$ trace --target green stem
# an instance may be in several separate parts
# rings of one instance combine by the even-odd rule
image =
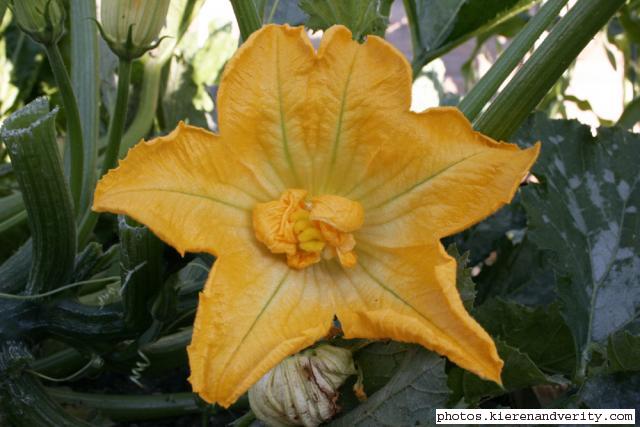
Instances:
[[[266,23],[272,23],[274,16],[279,4],[279,0],[275,0],[272,6],[271,10],[267,19]]]
[[[57,44],[52,44],[45,47],[52,71],[59,88],[66,117],[67,129],[69,138],[71,159],[70,182],[70,186],[72,197],[76,211],[76,215],[80,214],[80,204],[82,192],[83,168],[84,159],[83,136],[79,111],[69,75],[65,66],[61,53]]]
[[[16,260],[19,263],[12,268],[13,261],[8,265],[9,271],[4,266],[0,270],[9,276],[2,276],[0,288],[5,288],[4,283],[13,281],[15,273],[24,276],[13,268],[25,269],[27,260],[31,267],[28,269],[27,294],[37,294],[55,289],[67,283],[73,272],[76,252],[76,226],[73,213],[73,204],[68,186],[64,176],[63,169],[56,140],[55,121],[57,110],[50,111],[47,98],[38,98],[6,119],[0,132],[0,138],[8,149],[16,178],[20,188],[28,217],[32,246],[20,251],[21,257],[31,255],[28,259]]]
[[[124,130],[127,111],[131,73],[131,60],[120,59],[119,63],[118,80],[116,103],[111,120],[109,129],[107,146],[101,175],[103,175],[109,170],[116,166],[120,144]]]
[[[230,424],[233,427],[247,427],[251,425],[256,419],[256,417],[252,410],[250,410],[247,412],[239,418],[234,421]]]
[[[49,395],[59,402],[68,404],[79,405],[95,409],[108,417],[118,421],[135,420],[156,419],[175,416],[200,413],[204,408],[196,394],[190,393],[157,394],[144,396],[138,395],[119,395],[82,393],[58,388],[45,388]]]
[[[84,137],[84,171],[81,200],[78,215],[82,214],[90,208],[96,176],[97,150],[100,123],[99,118],[100,97],[99,90],[100,78],[99,49],[97,27],[95,23],[96,13],[96,0],[70,0],[71,55],[71,75],[75,91],[80,96],[77,101],[79,106],[81,123]]]
[[[262,23],[254,2],[250,0],[231,0],[231,2],[240,30],[243,41],[246,41],[251,34],[259,29],[262,25]]]
[[[0,406],[1,420],[12,426],[19,427],[39,426],[44,427],[90,427],[90,424],[67,413],[46,391],[37,378],[28,373],[24,369],[33,359],[24,342],[5,341],[0,349],[0,371],[2,375],[2,387],[0,387]]]
[[[483,114],[474,123],[476,129],[496,139],[507,139],[523,122],[530,113],[535,108],[582,50],[623,4],[626,0],[580,0],[561,20],[553,29],[549,35]]]
[[[459,105],[460,110],[466,115],[469,120],[474,120],[508,77],[513,70],[520,62],[546,28],[547,29],[554,21],[568,0],[549,0],[511,42],[509,46],[485,75],[462,100]]]
[[[40,359],[34,360],[30,365],[30,369],[52,376],[56,376],[67,375],[72,372],[77,370],[85,362],[87,358],[74,348],[70,347],[49,355]]]
[[[0,293],[0,299],[6,299],[27,301],[40,299],[45,298],[70,289],[77,287],[83,286],[89,284],[101,283],[105,282],[109,283],[119,279],[120,278],[116,276],[81,281],[62,286],[47,292],[38,294],[22,295],[16,295],[4,293]]]
[[[132,62],[124,59],[120,59],[119,64],[116,102],[109,126],[107,145],[100,176],[105,174],[116,165],[119,155],[121,141],[123,136],[127,112],[129,96],[129,87],[131,78]],[[88,209],[82,218],[79,230],[79,242],[81,246],[85,244],[89,237],[98,219],[98,214]]]
[[[414,60],[413,64],[422,51],[422,45],[420,31],[420,27],[418,20],[417,10],[415,1],[411,0],[403,0],[404,9],[409,23],[409,29],[411,34],[412,46],[412,51]],[[416,72],[416,66],[413,65],[413,73],[415,79],[421,69],[421,66]]]
[[[140,99],[135,117],[123,136],[122,142],[120,148],[120,156],[123,157],[127,152],[131,148],[147,135],[153,124],[154,116],[155,118],[160,92],[162,70],[167,61],[155,59],[154,60],[144,60],[144,70],[142,84],[140,91]]]

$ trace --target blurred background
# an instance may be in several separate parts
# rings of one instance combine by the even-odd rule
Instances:
[[[554,117],[576,119],[593,127],[617,122],[625,107],[633,98],[632,84],[625,80],[625,56],[616,40],[615,22],[607,35],[603,30],[583,51],[553,94],[562,106],[553,108]],[[529,14],[525,14],[504,27],[503,34],[495,35],[486,40],[471,39],[427,66],[425,72],[436,76],[441,88],[428,77],[418,78],[414,86],[414,100],[413,109],[419,110],[440,104],[449,94],[453,100],[463,96],[490,67],[497,57],[507,46],[511,38],[519,29],[518,22],[524,23]],[[396,0],[392,7],[386,38],[411,60],[412,56],[411,38],[408,21],[402,1]],[[206,11],[198,18],[196,25],[200,34],[205,34],[212,16],[220,25],[229,25],[232,37],[237,40],[239,33],[230,2],[226,0],[208,0],[205,5]],[[571,0],[562,14],[577,1]],[[530,15],[539,10],[538,6],[532,9]],[[320,34],[310,33],[313,38],[319,38]],[[550,95],[547,104],[554,104]],[[545,38],[544,33],[539,42]]]
[[[618,121],[626,105],[635,99],[636,87],[637,48],[631,41],[634,34],[628,27],[636,24],[635,17],[638,1],[632,1],[627,8],[626,30],[618,17],[589,44],[539,107],[555,118],[575,118],[593,127],[612,124]],[[221,69],[238,45],[239,32],[229,0],[204,0],[203,8],[173,53],[168,79],[164,89],[163,99],[168,105],[160,113],[168,123],[156,123],[154,130],[167,129],[177,118],[170,115],[182,109],[173,96],[179,88],[196,92],[193,108],[194,117],[187,117],[187,121],[215,128],[214,100],[216,83]],[[500,25],[490,33],[469,40],[427,65],[415,82],[413,110],[421,110],[431,106],[456,103],[492,64],[514,36],[540,7],[541,2],[528,11],[520,14]],[[49,75],[48,67],[43,66],[44,58],[32,41],[10,24],[11,16],[7,12],[0,28],[0,120],[39,94],[55,95],[55,88]],[[411,60],[413,56],[410,31],[402,0],[393,2],[386,38]],[[271,18],[271,22],[302,22],[305,16],[294,1],[260,0],[266,18]],[[118,62],[104,45],[101,74],[103,78],[102,95],[107,101],[115,95],[115,69]],[[142,88],[142,70],[134,74],[133,83]],[[31,75],[15,75],[16,68],[33,70]],[[136,95],[132,100],[131,116],[135,115]],[[321,37],[321,31],[310,35],[316,40]]]

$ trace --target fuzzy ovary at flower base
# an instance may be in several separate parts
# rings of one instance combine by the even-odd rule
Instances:
[[[120,164],[100,181],[95,194],[94,210],[127,214],[145,225],[180,252],[208,252],[218,256],[200,298],[189,354],[192,387],[203,399],[228,407],[279,362],[324,338],[337,315],[346,338],[389,339],[420,344],[481,377],[499,383],[503,364],[492,339],[466,311],[456,288],[456,262],[446,252],[439,240],[475,224],[509,202],[539,153],[539,145],[522,151],[513,144],[500,143],[476,132],[457,108],[433,108],[420,113],[410,112],[412,75],[410,66],[402,54],[382,39],[371,35],[362,45],[354,41],[346,28],[337,25],[326,31],[316,52],[303,28],[267,25],[249,37],[226,66],[218,94],[219,135],[182,124],[170,135],[137,145]]]

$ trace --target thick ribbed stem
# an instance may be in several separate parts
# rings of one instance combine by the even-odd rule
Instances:
[[[567,2],[567,0],[549,0],[527,24],[510,43],[508,47],[484,76],[463,99],[459,105],[460,110],[466,115],[469,120],[474,120],[498,90],[518,64],[522,61],[525,55],[533,46],[544,30],[551,25]]]
[[[625,2],[625,0],[580,0],[558,23],[540,46],[495,99],[490,106],[474,123],[476,129],[496,139],[507,139],[523,122],[582,50]]]

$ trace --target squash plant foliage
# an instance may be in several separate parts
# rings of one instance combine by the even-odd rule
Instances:
[[[31,426],[188,425],[247,425],[274,422],[256,396],[266,385],[247,390],[275,365],[273,375],[299,359],[340,378],[327,401],[301,400],[318,414],[308,425],[434,425],[437,408],[640,408],[640,137],[632,131],[639,120],[637,53],[640,36],[640,1],[608,0],[299,0],[230,0],[240,34],[207,7],[216,0],[170,0],[145,15],[130,1],[114,1],[138,21],[163,19],[144,27],[144,46],[135,46],[134,33],[111,32],[96,0],[51,0],[31,14],[19,0],[0,1],[0,425]],[[602,119],[598,130],[566,118],[566,104],[590,111],[589,103],[566,93],[573,60],[598,33],[608,40],[607,56],[623,73],[626,105],[616,124]],[[354,82],[371,88],[370,97],[332,111],[332,80],[318,78],[307,88],[295,84],[306,71],[290,66],[284,93],[261,82],[273,72],[266,53],[284,39],[292,49],[276,63],[282,62],[327,45],[326,73],[337,78],[348,49],[371,60]],[[376,209],[389,200],[364,197],[408,174],[409,193],[441,173],[411,144],[423,137],[445,144],[485,144],[474,164],[455,163],[464,170],[437,199],[425,193],[408,204]],[[495,37],[509,38],[487,74],[468,80],[469,91],[461,97],[446,93],[439,58],[467,41],[475,40],[474,56]],[[373,135],[396,117],[404,117],[388,146],[356,145],[347,151],[312,152],[322,143],[323,122],[340,130],[326,137],[338,148],[341,135]],[[423,128],[395,111],[413,81],[414,97],[426,81],[442,104],[420,117],[440,125]],[[221,203],[244,213],[227,215],[224,207],[208,210],[177,196],[151,199],[139,192],[161,184],[187,190],[195,181],[203,195],[230,197]],[[404,12],[413,55],[405,61],[387,42],[391,10]],[[366,278],[404,304],[384,306],[384,297],[363,285],[358,292],[321,292],[325,283],[343,285],[341,267],[354,283]],[[259,298],[253,282],[291,268],[280,282],[286,297]],[[244,147],[249,134],[262,143],[266,137],[292,139],[280,157],[261,157],[272,145]],[[392,152],[417,159],[401,169],[391,161],[378,170],[375,162]],[[414,323],[410,305],[430,300],[443,304],[418,310],[428,323]],[[360,130],[355,116],[370,104],[378,107],[366,114],[380,119]],[[300,163],[295,138],[310,140],[311,162]],[[282,402],[300,391],[291,379],[272,397]],[[272,127],[291,115],[318,126]],[[427,218],[434,220],[433,243],[419,240]],[[365,160],[375,172],[358,182],[356,163]],[[197,165],[206,165],[215,180],[198,182]],[[402,216],[411,217],[395,228],[372,227]],[[444,327],[430,335],[425,324],[464,329],[458,336]],[[280,262],[261,276],[250,274],[266,262]],[[412,284],[406,296],[394,288],[394,280]],[[234,229],[238,222],[256,228],[247,236]],[[340,370],[321,354],[340,354]],[[261,204],[252,212],[244,208],[251,196]],[[343,198],[325,194],[348,185]],[[319,289],[326,300],[304,296]],[[376,319],[375,309],[396,311]],[[400,64],[393,73],[379,72],[391,64]],[[282,350],[278,340],[298,340]],[[299,183],[318,191],[308,197]],[[208,142],[223,147],[200,152]],[[287,316],[270,312],[291,306]],[[246,181],[224,181],[235,173]],[[260,246],[241,246],[245,237]],[[279,179],[289,184],[275,193]],[[225,289],[215,280],[229,278]]]

